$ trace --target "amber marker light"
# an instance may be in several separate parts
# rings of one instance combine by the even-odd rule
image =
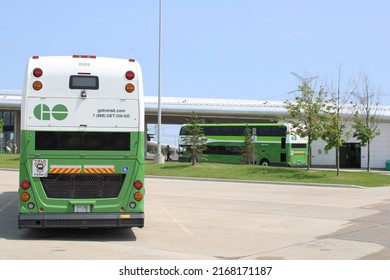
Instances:
[[[33,89],[37,91],[41,90],[43,86],[41,82],[39,81],[35,81],[33,84]]]
[[[127,83],[125,87],[126,92],[131,93],[133,92],[135,88],[133,84],[131,83]]]
[[[27,192],[23,192],[20,196],[20,198],[23,202],[27,202],[30,198],[30,196]]]
[[[137,201],[138,201],[142,200],[143,196],[142,193],[138,192],[137,191],[134,195],[134,199]]]

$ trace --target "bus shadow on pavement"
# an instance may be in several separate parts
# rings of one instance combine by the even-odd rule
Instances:
[[[378,213],[353,219],[341,229],[333,233],[321,236],[321,239],[328,238],[341,240],[361,242],[377,244],[384,246],[382,250],[358,258],[364,260],[390,260],[390,254],[390,200],[384,200],[383,202],[362,207],[364,209],[373,209],[378,211]]]
[[[112,229],[100,228],[78,229],[69,229],[65,228],[51,229],[19,229],[17,220],[18,214],[18,206],[17,202],[18,196],[18,192],[5,192],[0,194],[0,238],[11,240],[56,240],[79,241],[136,241],[137,239],[132,229],[128,228],[118,229],[119,228]]]

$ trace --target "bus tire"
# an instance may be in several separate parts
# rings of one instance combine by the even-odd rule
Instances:
[[[270,164],[268,160],[267,159],[263,159],[260,161],[260,165],[263,166],[269,166]]]

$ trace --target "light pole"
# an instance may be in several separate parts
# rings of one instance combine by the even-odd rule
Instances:
[[[157,141],[157,154],[154,159],[154,163],[161,164],[165,163],[164,162],[164,156],[162,155],[161,148],[161,91],[162,61],[162,0],[159,0],[159,48],[158,69],[158,120]]]

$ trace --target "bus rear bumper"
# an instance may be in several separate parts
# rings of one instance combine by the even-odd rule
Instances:
[[[76,213],[71,213],[69,214],[19,214],[18,219],[18,227],[20,228],[126,228],[137,227],[141,228],[144,227],[144,213],[82,213],[84,214]]]

